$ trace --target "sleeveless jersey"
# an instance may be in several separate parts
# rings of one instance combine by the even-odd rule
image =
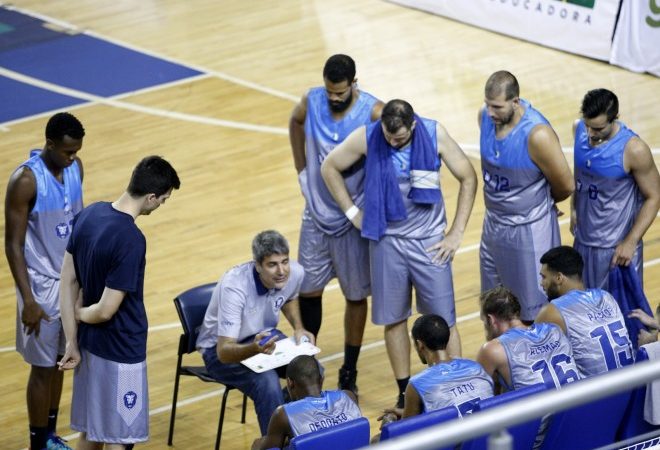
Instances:
[[[547,119],[526,100],[520,99],[525,111],[520,121],[504,139],[497,139],[495,125],[491,118],[484,112],[481,117],[480,151],[484,185],[483,189],[487,217],[495,222],[513,226],[533,222],[548,214],[554,204],[550,191],[550,185],[541,171],[531,159],[528,150],[528,137],[533,128],[540,124],[550,125]]]
[[[513,390],[532,385],[543,383],[548,387],[558,388],[563,384],[574,381],[580,378],[569,341],[557,325],[546,323],[539,323],[526,328],[514,328],[508,330],[498,338],[506,353],[509,365],[512,386],[503,385],[508,390]]]
[[[406,219],[400,221],[388,222],[385,235],[411,239],[422,239],[440,235],[444,232],[446,225],[446,215],[442,193],[439,202],[431,205],[422,205],[414,203],[408,195],[411,189],[410,170],[410,157],[411,145],[401,149],[390,148],[391,160],[395,168],[400,191],[407,215]],[[437,138],[436,121],[430,119],[422,118],[423,123],[433,143],[437,156]],[[377,123],[373,123],[367,126],[367,143],[370,137]],[[437,160],[435,170],[439,170],[441,163],[440,158],[436,156]]]
[[[585,376],[595,375],[633,363],[632,345],[625,324],[623,315],[615,299],[606,291],[599,289],[574,290],[552,301],[553,305],[558,309],[565,323],[568,337],[572,346],[575,361],[581,374]]]
[[[355,402],[344,392],[340,390],[323,391],[320,397],[307,397],[303,399],[284,404],[283,407],[288,418],[293,436],[293,437],[319,430],[332,427],[339,424],[362,417],[361,411]]]
[[[623,161],[624,149],[629,140],[637,135],[619,121],[620,129],[612,139],[595,147],[590,146],[588,135],[584,122],[580,120],[576,129],[574,147],[574,165],[576,185],[575,194],[575,206],[577,218],[576,241],[584,245],[603,248],[615,247],[628,234],[641,207],[643,199],[633,176],[625,171]]]
[[[456,406],[462,415],[469,414],[479,400],[493,396],[493,383],[491,378],[479,363],[465,359],[455,359],[449,362],[440,363],[430,367],[410,378],[410,382],[422,399],[424,412],[429,412],[449,406]]]
[[[315,224],[326,234],[341,235],[352,226],[329,192],[320,173],[320,167],[326,156],[354,130],[371,122],[371,112],[377,99],[366,92],[360,91],[357,100],[342,119],[336,120],[332,117],[325,88],[319,87],[310,90],[307,96],[307,110],[305,124],[306,167],[299,176],[302,192],[306,200],[306,208]],[[357,207],[363,206],[364,158],[342,174],[349,193]]]
[[[71,231],[73,217],[81,210],[83,205],[82,194],[82,184],[77,161],[63,170],[63,183],[59,182],[47,168],[39,152],[30,158],[19,167],[28,167],[33,173],[36,183],[36,197],[34,205],[29,214],[25,240],[25,248],[24,253],[27,266],[40,274],[53,279],[60,279],[61,266]]]

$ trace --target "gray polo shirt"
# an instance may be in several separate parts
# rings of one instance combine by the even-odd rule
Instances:
[[[216,345],[218,336],[234,338],[239,342],[266,329],[276,327],[279,320],[279,312],[285,303],[297,297],[304,275],[304,268],[295,261],[291,260],[289,280],[282,289],[268,289],[262,284],[256,271],[254,261],[235,266],[223,275],[213,292],[196,344],[198,349],[211,348]]]

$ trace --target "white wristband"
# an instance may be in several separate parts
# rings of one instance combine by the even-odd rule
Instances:
[[[345,215],[349,221],[351,221],[356,217],[360,210],[359,209],[356,205],[352,205],[349,209],[345,211]]]

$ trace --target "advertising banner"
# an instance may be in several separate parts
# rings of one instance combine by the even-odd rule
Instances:
[[[649,72],[660,77],[660,0],[624,0],[622,7],[613,43],[610,62],[636,72]]]
[[[493,31],[565,51],[606,61],[610,59],[612,37],[620,0],[387,0],[394,3],[430,12]],[[629,3],[646,3],[659,0],[635,0]]]

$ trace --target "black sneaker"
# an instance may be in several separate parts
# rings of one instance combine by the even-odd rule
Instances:
[[[356,369],[347,369],[343,366],[339,369],[338,382],[338,387],[339,389],[352,391],[357,398],[358,395],[358,388],[356,385],[356,380],[358,372]]]
[[[404,409],[404,393],[399,393],[396,404],[396,408],[399,409]]]

